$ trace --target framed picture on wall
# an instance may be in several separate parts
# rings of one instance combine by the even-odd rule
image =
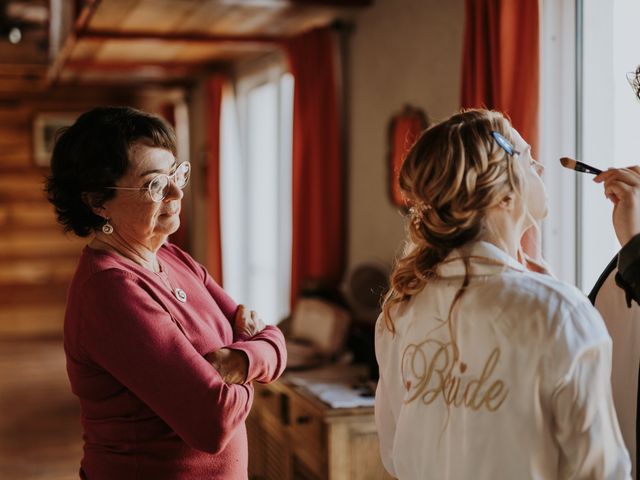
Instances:
[[[402,208],[406,208],[406,204],[399,187],[399,173],[403,162],[407,154],[419,137],[422,131],[427,128],[428,124],[427,114],[421,109],[407,104],[402,111],[391,118],[388,129],[388,151],[389,193],[391,202],[396,206]]]
[[[40,112],[35,115],[33,123],[33,156],[34,162],[37,166],[48,167],[50,163],[51,156],[57,133],[61,128],[69,126],[74,123],[80,112]]]

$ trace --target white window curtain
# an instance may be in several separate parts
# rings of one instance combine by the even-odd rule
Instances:
[[[288,315],[291,259],[291,157],[293,98],[293,80],[279,62],[241,76],[234,86],[224,90],[221,111],[221,210],[223,269],[225,288],[237,301],[256,311],[266,323],[274,324]]]

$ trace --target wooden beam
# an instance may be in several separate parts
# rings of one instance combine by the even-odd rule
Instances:
[[[293,5],[317,6],[320,7],[324,6],[337,7],[347,9],[354,7],[365,7],[373,4],[375,0],[224,0],[224,5],[235,6],[240,6],[244,7],[251,6],[268,7],[273,6],[275,7]]]
[[[157,68],[166,70],[177,69],[202,68],[203,64],[199,62],[154,62],[124,61],[105,61],[83,60],[70,60],[64,66],[71,70],[78,70],[83,71],[92,70],[115,71],[130,71],[134,69],[151,68]]]
[[[101,0],[84,0],[84,4],[77,17],[75,24],[75,32],[82,32],[88,27],[89,23],[99,4]]]
[[[78,35],[88,28],[89,23],[101,0],[84,0],[82,7],[78,13],[73,29],[68,34],[62,48],[57,54],[47,73],[47,81],[48,85],[55,83],[58,79],[61,71],[70,55],[77,41]]]
[[[12,98],[21,93],[34,93],[47,90],[47,84],[44,78],[7,77],[0,77],[0,97],[4,97],[5,94]]]
[[[373,4],[373,0],[289,0],[289,3],[294,5],[317,6],[328,6],[344,8],[359,7],[365,7],[369,6]]]
[[[113,40],[136,41],[161,41],[174,42],[197,43],[245,43],[276,44],[281,41],[281,37],[254,35],[223,35],[171,32],[164,33],[149,31],[124,31],[102,30],[86,30],[77,34],[77,39],[106,41]]]
[[[151,69],[158,69],[170,73],[188,74],[207,73],[220,65],[215,63],[189,62],[130,62],[114,61],[70,60],[65,65],[65,70],[83,72],[98,71],[111,73],[114,72],[126,72],[135,74],[136,70]]]
[[[77,79],[66,80],[61,78],[59,82],[59,86],[70,87],[95,88],[109,89],[136,88],[154,88],[163,89],[180,88],[182,89],[191,87],[193,84],[193,79],[181,79],[177,78],[161,79],[136,79],[133,81],[128,77],[123,76],[116,78],[95,80]],[[130,103],[134,100],[127,101],[119,103]]]
[[[6,76],[17,77],[15,76],[22,77],[26,76],[41,77],[47,72],[47,65],[34,63],[25,64],[9,63],[0,63],[0,77]]]

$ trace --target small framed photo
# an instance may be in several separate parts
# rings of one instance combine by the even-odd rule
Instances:
[[[48,167],[50,163],[51,156],[58,131],[62,128],[72,125],[80,114],[79,112],[40,112],[35,115],[33,123],[33,156],[34,162],[37,166]]]

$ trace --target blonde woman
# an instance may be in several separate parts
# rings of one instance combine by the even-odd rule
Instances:
[[[522,234],[546,216],[547,200],[540,174],[543,167],[532,158],[529,146],[500,113],[475,109],[454,116],[424,132],[402,165],[400,187],[411,205],[406,252],[397,261],[376,331],[376,353],[381,372],[375,402],[382,460],[388,472],[401,479],[538,479],[577,478],[630,479],[630,460],[622,440],[611,397],[611,341],[599,314],[579,291],[546,275],[527,270],[518,259],[526,258],[518,251]]]

